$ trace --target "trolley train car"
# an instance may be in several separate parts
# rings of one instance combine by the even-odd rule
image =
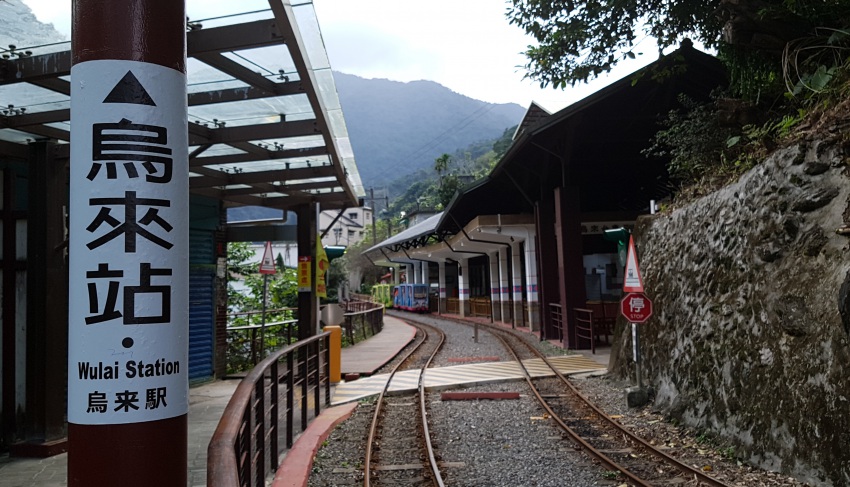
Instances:
[[[399,309],[416,312],[423,313],[429,312],[429,284],[401,284],[396,286],[393,292],[393,307]]]

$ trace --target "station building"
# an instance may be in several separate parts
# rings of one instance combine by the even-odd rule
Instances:
[[[660,127],[659,122],[671,110],[681,107],[677,99],[681,94],[698,101],[708,101],[711,91],[726,84],[726,73],[718,59],[697,50],[686,40],[679,49],[557,113],[549,114],[533,103],[517,130],[510,149],[489,175],[458,192],[444,211],[368,249],[366,253],[376,265],[398,268],[412,278],[408,282],[430,284],[435,303],[431,308],[440,313],[483,317],[539,332],[542,338],[560,341],[566,347],[576,349],[590,348],[590,341],[577,332],[575,309],[593,308],[595,319],[614,320],[622,286],[623,270],[617,242],[604,239],[605,230],[633,227],[638,216],[651,213],[650,205],[670,197],[676,186],[668,174],[666,158],[646,156],[642,153]]]

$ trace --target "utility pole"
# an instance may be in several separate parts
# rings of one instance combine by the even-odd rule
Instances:
[[[370,206],[372,213],[371,223],[372,231],[372,246],[376,245],[376,221],[375,223],[376,214],[374,202],[375,202],[374,193],[374,188],[370,188]]]

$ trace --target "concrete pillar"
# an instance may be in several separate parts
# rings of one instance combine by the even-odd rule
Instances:
[[[524,326],[523,296],[522,275],[522,268],[521,241],[517,240],[511,243],[511,249],[512,281],[513,319],[512,324],[516,327]]]
[[[187,480],[188,345],[188,186],[185,1],[181,0],[77,0],[72,3],[71,116],[74,122],[71,132],[69,264],[68,487],[135,486],[185,487]],[[139,364],[164,363],[166,375],[144,380],[128,375]],[[136,234],[136,225],[153,218],[147,229],[156,240]],[[122,218],[121,236],[110,232]],[[118,126],[123,134],[113,134]]]
[[[538,295],[538,288],[536,249],[536,236],[530,235],[525,241],[524,251],[526,280],[526,298],[528,305],[526,323],[532,331],[538,331],[540,327],[540,309]]]
[[[459,303],[459,312],[460,316],[469,316],[471,312],[469,299],[470,295],[469,280],[470,279],[469,272],[468,259],[460,259],[458,271]]]
[[[497,251],[489,254],[488,256],[490,279],[491,317],[492,321],[501,321],[501,297],[499,271],[499,252]]]
[[[510,247],[504,247],[499,249],[499,272],[500,294],[500,301],[501,307],[500,318],[502,322],[507,323],[511,322],[512,312],[512,301],[511,284],[509,268]]]
[[[444,260],[438,262],[438,275],[439,297],[439,302],[438,313],[443,314],[446,310],[447,301],[446,278],[446,264]]]

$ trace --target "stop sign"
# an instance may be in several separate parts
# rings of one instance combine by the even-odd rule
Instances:
[[[621,302],[621,312],[629,322],[636,323],[644,323],[653,313],[651,300],[644,293],[629,293]]]

